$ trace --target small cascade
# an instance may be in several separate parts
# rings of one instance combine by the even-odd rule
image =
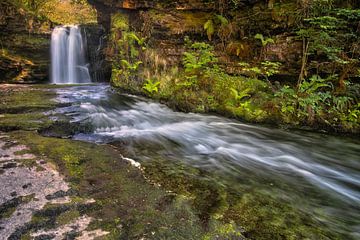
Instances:
[[[51,79],[52,83],[57,84],[66,84],[89,83],[91,82],[91,78],[89,72],[88,65],[85,59],[86,48],[86,44],[82,37],[81,30],[79,26],[59,26],[54,29],[52,34],[51,43]]]

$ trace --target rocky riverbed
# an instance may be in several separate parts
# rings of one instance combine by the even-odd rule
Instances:
[[[62,175],[57,171],[56,166],[40,157],[25,152],[29,149],[25,146],[12,139],[4,133],[0,133],[0,181],[2,185],[0,195],[0,239],[23,239],[22,236],[37,239],[68,239],[69,236],[75,236],[79,239],[92,239],[109,233],[98,229],[90,231],[85,230],[89,225],[92,220],[92,218],[78,211],[78,209],[90,207],[95,201],[92,199],[84,199],[82,202],[74,203],[71,197],[72,193],[71,188]]]

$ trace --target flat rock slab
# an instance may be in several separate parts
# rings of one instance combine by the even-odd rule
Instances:
[[[24,153],[28,148],[19,144],[0,132],[0,240],[11,239],[20,239],[26,227],[32,220],[34,213],[41,211],[49,204],[68,204],[72,201],[66,193],[70,192],[70,187],[61,174],[57,171],[55,166],[40,158],[31,154]],[[92,239],[109,233],[99,230],[85,231],[93,219],[85,215],[82,215],[68,223],[58,226],[53,229],[37,229],[34,231],[25,231],[33,239],[46,235],[50,239],[62,239],[67,235],[76,233],[76,239]],[[92,203],[92,200],[87,201]]]

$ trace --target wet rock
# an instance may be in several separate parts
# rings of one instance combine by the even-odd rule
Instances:
[[[57,236],[53,234],[46,235],[46,234],[43,235],[41,235],[34,238],[34,240],[50,240],[55,238]]]
[[[26,189],[32,186],[32,184],[30,183],[28,183],[24,185],[21,187],[24,189]]]
[[[2,169],[4,172],[0,176],[0,239],[20,240],[24,236],[29,236],[33,239],[73,239],[73,237],[84,235],[89,237],[88,239],[93,239],[97,236],[102,236],[109,233],[99,230],[99,235],[90,236],[85,230],[91,222],[92,218],[84,216],[86,209],[90,209],[94,202],[91,200],[86,200],[82,203],[70,204],[71,200],[68,196],[75,194],[75,191],[71,190],[60,174],[56,171],[52,165],[43,160],[41,166],[43,171],[38,171],[40,160],[34,160],[36,164],[29,167],[18,164],[11,168]],[[24,159],[33,159],[37,157],[30,154],[14,154],[28,148],[14,143],[10,148],[6,148],[6,142],[7,138],[0,136],[0,152],[4,155],[8,156],[4,159],[13,163],[21,162]],[[64,223],[59,224],[61,215]],[[71,224],[65,221],[69,217]],[[78,213],[71,216],[72,212]],[[76,218],[73,221],[72,216]]]
[[[86,40],[87,46],[87,55],[89,62],[89,72],[91,76],[92,81],[95,82],[109,81],[111,76],[111,64],[106,58],[106,49],[108,41],[107,34],[105,30],[101,25],[93,24],[87,24],[85,25],[81,25],[81,29],[83,30],[83,34]]]
[[[77,123],[73,123],[60,121],[61,122],[54,122],[51,126],[44,128],[43,128],[38,132],[42,135],[47,137],[66,138],[70,138],[74,135],[81,132],[88,132],[92,130],[92,127],[89,125]]]
[[[7,169],[14,168],[18,165],[17,164],[13,162],[9,162],[11,163],[5,163],[2,167],[3,169]]]
[[[18,206],[22,203],[22,198],[20,197],[16,197],[18,198],[13,198],[5,202],[1,205],[0,206],[0,219],[4,217],[5,213],[10,209],[12,208],[16,208]],[[1,227],[1,223],[0,225]]]
[[[64,197],[69,195],[67,194],[68,193],[62,190],[59,191],[54,193],[55,194],[47,195],[46,198],[47,200],[51,200]]]

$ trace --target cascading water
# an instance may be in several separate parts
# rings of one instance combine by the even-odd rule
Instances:
[[[253,205],[258,214],[274,213],[273,218],[260,217],[260,222],[273,221],[287,229],[293,220],[289,218],[300,219],[305,212],[304,226],[309,226],[314,220],[318,229],[331,229],[331,235],[317,237],[309,234],[308,239],[360,239],[360,142],[356,139],[329,136],[306,132],[292,132],[251,125],[215,116],[183,113],[175,112],[165,106],[140,97],[121,95],[115,92],[107,85],[92,85],[90,86],[77,86],[70,88],[58,89],[59,101],[68,104],[54,112],[68,115],[73,121],[84,125],[84,132],[74,135],[74,139],[99,143],[111,143],[113,147],[118,147],[127,159],[132,159],[143,164],[151,164],[159,160],[161,164],[156,165],[160,172],[168,174],[169,178],[176,176],[175,171],[180,171],[180,176],[189,176],[205,182],[212,190],[216,189],[215,182],[219,184],[223,196],[231,196],[223,193],[227,186],[231,186],[231,191],[244,199],[239,206]],[[263,199],[273,199],[281,209],[280,213],[287,218],[279,217],[274,209],[268,210],[266,200],[262,209]],[[183,167],[189,165],[200,170],[186,173]],[[332,237],[341,233],[343,238]],[[260,200],[261,204],[257,205],[255,198]],[[179,170],[175,167],[169,163],[179,166]],[[292,214],[286,216],[288,210]]]
[[[51,69],[51,79],[52,83],[57,84],[67,84],[86,83],[90,83],[91,79],[85,58],[86,45],[82,37],[81,30],[79,26],[59,26],[54,29],[52,34],[51,43],[51,58],[52,62]]]

